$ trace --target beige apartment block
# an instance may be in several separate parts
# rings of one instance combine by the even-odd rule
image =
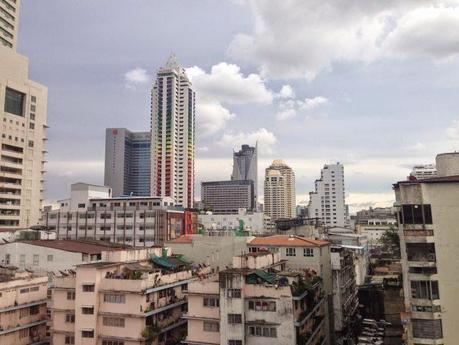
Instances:
[[[77,265],[74,273],[55,278],[51,304],[52,322],[52,339],[54,344],[100,345],[167,344],[178,344],[186,332],[186,320],[180,319],[187,304],[185,292],[189,283],[196,279],[197,275],[206,273],[207,267],[192,269],[191,265],[179,257],[170,255],[166,249],[156,247],[154,248],[112,252],[101,262]]]
[[[27,227],[38,223],[42,199],[44,166],[45,143],[46,138],[45,134],[47,113],[47,88],[33,81],[29,80],[28,59],[16,52],[16,48],[19,5],[21,1],[13,1],[5,0],[0,2],[0,133],[0,228],[10,228]]]
[[[305,344],[310,345],[329,344],[326,322],[326,299],[322,286],[322,280],[310,270],[286,270],[285,266],[286,262],[279,253],[260,252],[234,256],[232,267],[208,278],[197,280],[190,284],[187,292],[188,298],[188,312],[184,318],[188,320],[188,333],[185,343],[189,345],[215,345],[219,344],[238,345],[288,345]]]
[[[394,187],[396,198],[396,204],[399,209],[399,230],[404,283],[405,306],[409,317],[409,321],[406,326],[407,334],[407,341],[409,345],[425,344],[457,344],[459,317],[459,301],[457,294],[459,283],[459,262],[458,258],[459,234],[457,230],[459,219],[459,153],[438,154],[436,159],[437,177],[418,179],[412,179],[396,183]]]
[[[273,221],[279,219],[292,218],[296,217],[296,205],[295,182],[295,175],[292,169],[281,160],[274,160],[272,164],[265,170],[264,193],[264,211]]]
[[[47,277],[40,276],[36,276],[28,272],[20,271],[13,267],[2,266],[0,269],[0,344],[5,345],[47,344],[46,332],[47,312],[47,285],[48,281]]]

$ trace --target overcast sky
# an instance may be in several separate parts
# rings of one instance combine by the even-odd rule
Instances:
[[[30,59],[30,78],[49,87],[48,116],[48,156],[45,198],[50,199],[66,197],[72,182],[103,183],[104,137],[106,127],[126,127],[132,130],[149,130],[150,114],[149,95],[154,75],[172,51],[176,54],[192,79],[197,95],[197,191],[201,180],[230,179],[233,148],[243,143],[260,143],[259,168],[260,190],[265,169],[273,159],[282,158],[295,170],[297,201],[306,201],[323,164],[338,161],[344,163],[348,204],[355,210],[362,207],[391,205],[393,197],[391,183],[406,178],[413,164],[434,162],[436,153],[458,149],[459,129],[459,1],[390,0],[382,1],[336,0],[166,0],[85,0],[73,1],[51,0],[23,0],[18,50]]]

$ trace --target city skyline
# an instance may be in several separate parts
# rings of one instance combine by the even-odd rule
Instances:
[[[271,32],[276,40],[290,33],[297,23],[292,15],[290,25],[282,29],[262,3],[223,2],[211,7],[210,2],[203,1],[200,6],[183,5],[178,14],[194,38],[194,43],[176,44],[179,30],[162,30],[162,36],[151,33],[144,19],[150,15],[151,22],[164,23],[160,15],[180,6],[174,0],[155,13],[155,2],[142,2],[135,8],[125,4],[110,8],[110,16],[106,16],[107,2],[82,2],[72,5],[50,0],[39,4],[26,0],[22,7],[18,46],[19,52],[30,57],[32,78],[48,86],[50,93],[49,118],[49,151],[45,192],[45,199],[59,198],[69,183],[81,180],[96,184],[103,182],[103,134],[106,127],[125,127],[137,130],[148,130],[149,91],[154,73],[172,51],[176,52],[185,67],[189,67],[197,92],[202,94],[202,109],[197,109],[197,117],[214,120],[198,124],[197,135],[196,188],[201,181],[224,179],[231,167],[230,150],[243,143],[254,145],[257,139],[260,147],[259,164],[261,172],[275,158],[286,159],[297,173],[297,201],[306,200],[317,173],[323,164],[339,161],[345,165],[349,204],[355,208],[373,203],[385,206],[393,201],[391,183],[408,175],[413,165],[430,163],[434,153],[454,150],[458,138],[454,72],[459,69],[455,44],[447,50],[449,36],[436,47],[433,33],[438,24],[452,25],[448,18],[458,15],[455,5],[433,8],[434,20],[424,4],[400,6],[392,4],[372,8],[346,9],[344,17],[362,25],[366,17],[370,24],[362,34],[368,40],[352,41],[346,56],[308,36],[303,40],[294,35],[291,41],[299,47],[297,56],[290,46],[285,47],[290,59],[281,56],[277,65],[262,54],[266,36]],[[422,31],[423,49],[413,47],[413,31],[428,20],[433,20],[432,30]],[[244,48],[244,39],[252,39],[260,51],[249,56],[250,61],[242,61],[236,52]],[[304,8],[293,2],[275,9],[287,15],[303,10],[313,2],[306,2]],[[123,33],[118,19],[128,12],[135,23],[128,33]],[[374,24],[384,13],[388,13],[394,27],[386,27],[391,35]],[[325,27],[318,25],[317,38],[326,38],[333,33],[342,34],[338,27]],[[267,24],[268,33],[261,31],[252,18],[256,14]],[[228,29],[220,27],[216,18],[225,13]],[[353,32],[359,30],[343,19],[339,24]],[[375,43],[380,34],[379,44],[390,53],[383,57]],[[218,118],[205,118],[205,110],[213,109]],[[322,55],[325,65],[314,63],[318,53]],[[372,49],[360,58],[356,53],[368,47]],[[83,15],[87,24],[83,29],[78,25]],[[423,121],[437,119],[431,126],[423,126]],[[317,51],[311,58],[303,56],[307,52]],[[47,16],[51,7],[58,16]],[[297,68],[285,71],[286,63]],[[214,27],[213,32],[202,31],[206,27]],[[96,26],[103,18],[105,27]],[[100,41],[94,45],[94,32]],[[94,80],[105,80],[96,86]],[[332,16],[340,9],[332,8]],[[95,15],[86,18],[88,11]]]

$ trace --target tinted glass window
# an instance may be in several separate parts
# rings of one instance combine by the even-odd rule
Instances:
[[[422,206],[423,205],[413,205],[413,223],[416,224],[423,224]]]
[[[406,224],[413,224],[413,220],[412,205],[403,205],[402,209],[403,215],[403,223]]]
[[[5,105],[4,109],[6,112],[20,116],[24,116],[24,104],[25,94],[22,93],[18,91],[8,88],[6,88],[5,99]]]
[[[432,220],[431,205],[423,205],[424,211],[424,216],[425,224],[432,224]]]

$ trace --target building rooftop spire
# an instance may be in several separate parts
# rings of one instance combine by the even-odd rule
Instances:
[[[165,68],[170,69],[179,69],[181,66],[175,53],[171,53],[171,54],[168,59],[166,63]]]

